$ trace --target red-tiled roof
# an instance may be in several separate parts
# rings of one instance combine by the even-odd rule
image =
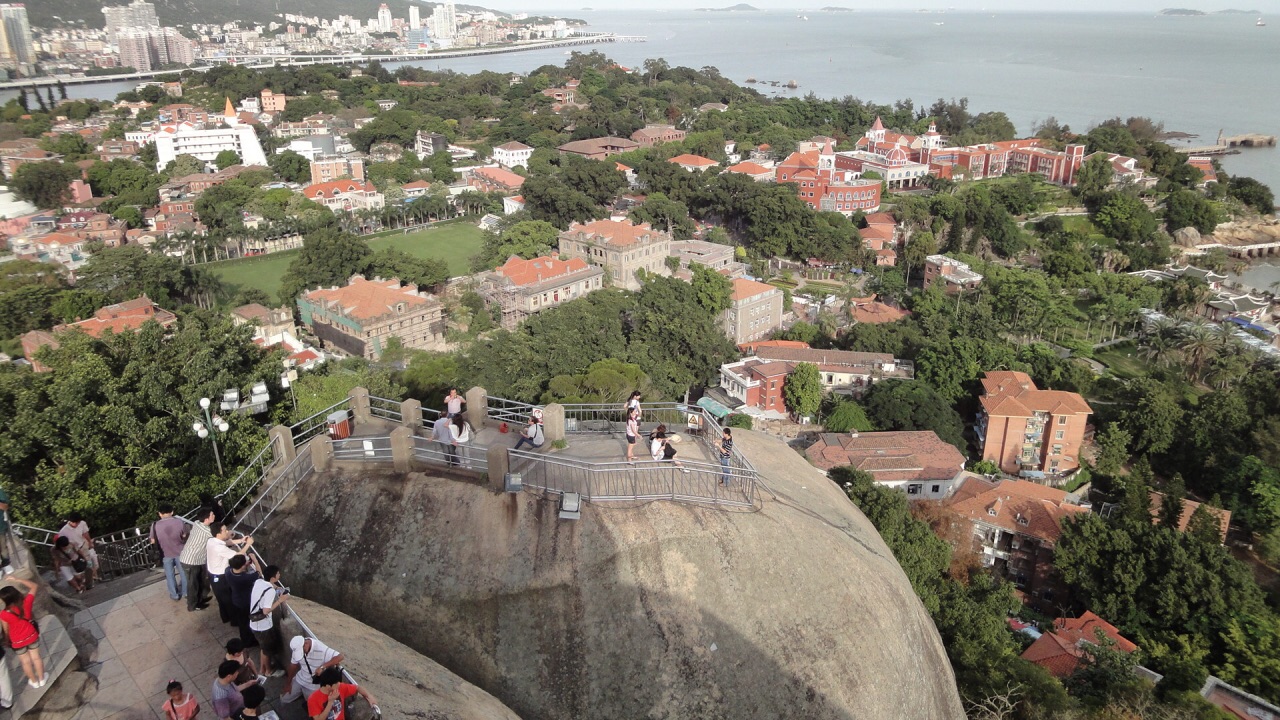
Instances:
[[[911,315],[908,311],[890,306],[883,303],[873,301],[864,303],[856,303],[851,314],[854,320],[859,323],[868,323],[873,324],[895,322]]]
[[[771,174],[773,171],[757,163],[748,161],[744,161],[726,168],[726,172],[740,173],[750,175],[754,175]]]
[[[512,141],[496,147],[495,150],[502,150],[512,152],[534,149],[532,147],[516,141]]]
[[[1051,544],[1056,542],[1061,533],[1061,522],[1072,515],[1089,511],[1077,505],[1066,504],[1066,491],[1023,480],[1002,480],[994,488],[986,487],[976,494],[954,495],[945,502],[952,511],[969,519],[1000,527],[1011,532],[1034,537]],[[968,479],[963,486],[976,481]]]
[[[1204,504],[1205,509],[1218,518],[1221,534],[1221,541],[1225,544],[1232,515],[1231,511]],[[1186,533],[1190,519],[1197,508],[1201,507],[1202,503],[1184,498],[1182,514],[1179,519],[1177,530]],[[1154,523],[1158,517],[1165,497],[1163,493],[1152,491],[1150,495],[1150,509]]]
[[[783,347],[805,349],[810,347],[807,343],[799,341],[775,340],[768,340],[745,343],[737,346],[742,353],[754,354],[757,349],[764,347]]]
[[[302,189],[304,194],[308,199],[315,199],[323,197],[335,197],[341,194],[361,192],[370,193],[376,192],[376,187],[371,183],[359,180],[345,179],[310,185]]]
[[[708,158],[691,154],[681,154],[670,159],[669,162],[683,166],[700,167],[709,167],[718,165],[717,162]]]
[[[821,433],[817,441],[806,450],[806,455],[814,465],[825,470],[842,466],[851,466],[870,473],[878,482],[951,480],[963,469],[965,457],[953,446],[944,442],[932,431],[896,431],[851,434]]]
[[[866,215],[864,219],[869,227],[880,225],[896,226],[897,222],[891,213],[883,212],[879,212]]]
[[[992,416],[1030,417],[1034,412],[1046,412],[1054,415],[1071,414],[1090,414],[1092,409],[1079,394],[1065,391],[1039,390],[1027,373],[1015,371],[988,371],[982,380],[984,394],[980,399],[985,411]]]
[[[778,292],[776,287],[745,278],[736,278],[732,280],[731,301],[736,302],[771,292]]]
[[[604,220],[597,220],[586,224],[574,223],[568,228],[567,234],[583,233],[611,246],[620,247],[640,243],[646,240],[658,237],[662,234],[652,229],[648,223],[635,224],[626,221]]]
[[[555,278],[568,276],[591,268],[582,258],[575,258],[565,261],[547,256],[527,260],[512,255],[503,265],[496,269],[497,273],[506,277],[516,286],[532,285]]]
[[[517,189],[521,187],[525,178],[517,174],[502,168],[485,167],[476,169],[473,174],[488,181],[510,189]]]
[[[402,189],[408,190],[421,189],[429,189],[432,184],[424,180],[416,180],[402,185]]]
[[[377,318],[392,312],[398,304],[403,303],[407,306],[421,306],[434,302],[434,298],[419,296],[415,285],[402,286],[398,279],[386,280],[368,280],[361,276],[354,276],[346,287],[327,289],[319,289],[306,293],[306,298],[314,303],[335,304],[341,308],[346,316],[356,319],[365,320]]]
[[[1081,665],[1085,644],[1098,644],[1098,633],[1114,642],[1117,650],[1127,653],[1137,651],[1137,645],[1120,635],[1117,628],[1088,610],[1078,618],[1058,618],[1055,622],[1055,631],[1040,636],[1020,657],[1043,667],[1056,677],[1061,678],[1069,677]]]
[[[94,337],[100,337],[108,330],[118,333],[135,330],[149,320],[154,320],[167,327],[176,321],[176,315],[159,307],[144,295],[136,299],[101,308],[95,312],[93,317],[75,323],[55,326],[54,331],[59,332],[71,329],[78,329]]]

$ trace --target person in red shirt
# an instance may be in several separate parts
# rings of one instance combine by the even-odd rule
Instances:
[[[318,689],[307,699],[307,715],[314,720],[346,720],[345,711],[346,700],[358,694],[364,698],[372,708],[375,717],[380,716],[380,710],[371,694],[358,685],[343,682],[343,673],[341,668],[332,666],[322,671],[317,678]]]
[[[22,667],[31,687],[36,688],[43,686],[48,680],[39,648],[40,637],[38,628],[34,623],[33,605],[38,588],[36,583],[10,575],[8,580],[22,585],[30,591],[25,595],[15,587],[9,586],[0,587],[0,604],[4,605],[0,613],[0,621],[3,625],[11,647],[18,656]]]

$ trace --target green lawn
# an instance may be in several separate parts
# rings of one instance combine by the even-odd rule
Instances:
[[[1113,374],[1122,378],[1130,378],[1143,377],[1149,375],[1151,371],[1150,363],[1138,355],[1138,349],[1131,343],[1122,343],[1095,352],[1094,359],[1106,365]]]
[[[367,243],[375,251],[390,247],[420,258],[440,258],[448,263],[450,273],[455,276],[469,273],[469,259],[480,250],[483,242],[483,232],[471,222],[449,224],[404,235],[398,232],[370,238]],[[226,287],[229,296],[246,287],[263,290],[274,299],[278,295],[281,278],[298,252],[296,250],[264,256],[212,263],[208,267]]]

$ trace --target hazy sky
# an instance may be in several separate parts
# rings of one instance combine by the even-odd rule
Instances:
[[[1128,0],[1020,0],[949,0],[941,3],[924,0],[874,0],[870,2],[853,0],[743,0],[762,10],[813,10],[826,6],[839,6],[869,11],[880,10],[914,11],[923,8],[941,9],[950,8],[960,11],[999,10],[1027,12],[1044,11],[1108,11],[1151,12],[1168,7],[1186,7],[1207,11],[1234,8],[1264,12],[1280,12],[1280,0],[1240,0],[1236,2],[1216,0],[1210,3],[1194,0],[1155,0],[1151,2]],[[525,4],[517,0],[487,0],[477,4],[503,11],[536,11],[541,10],[563,12],[590,7],[598,10],[669,9],[689,9],[695,7],[723,7],[737,4],[738,0],[533,0],[533,4]]]

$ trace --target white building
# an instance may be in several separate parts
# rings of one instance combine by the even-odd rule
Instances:
[[[377,18],[377,28],[379,32],[384,33],[392,32],[392,16],[389,7],[383,2],[378,9]]]
[[[419,7],[412,3],[409,8],[409,30],[417,30],[421,28],[420,11]]]
[[[219,153],[225,150],[232,150],[240,156],[242,165],[267,166],[267,160],[253,127],[245,124],[235,126],[204,130],[197,130],[183,127],[172,133],[159,133],[155,139],[158,157],[157,170],[161,170],[179,155],[187,154],[207,163],[211,163]]]
[[[532,147],[513,141],[493,148],[493,160],[502,166],[509,169],[519,166],[526,166],[534,150]]]
[[[445,2],[435,7],[432,14],[430,30],[433,38],[438,39],[454,39],[457,35],[457,14],[453,0],[445,0]]]
[[[136,0],[127,5],[114,6],[102,8],[108,39],[112,41],[116,40],[118,31],[124,28],[147,28],[160,26],[154,4],[140,0]]]

